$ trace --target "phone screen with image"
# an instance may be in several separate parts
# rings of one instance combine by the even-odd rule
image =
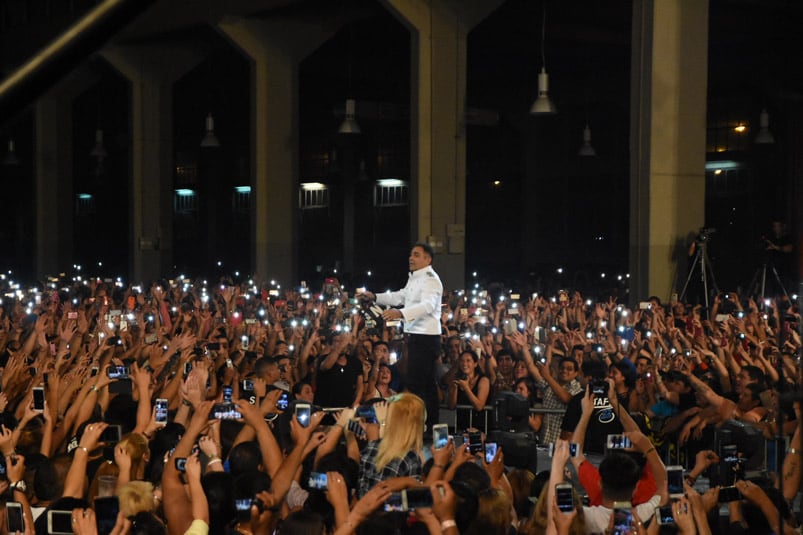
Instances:
[[[309,489],[327,490],[328,486],[328,477],[326,473],[311,472],[308,482]]]
[[[433,428],[433,444],[435,449],[441,449],[447,446],[449,437],[448,434],[448,424],[436,424]]]
[[[168,419],[168,400],[165,398],[160,398],[156,400],[155,409],[155,418],[157,423],[163,424],[167,423]]]
[[[571,513],[575,508],[573,497],[573,489],[571,484],[560,484],[556,486],[556,502],[560,511],[564,513]]]
[[[674,498],[679,497],[684,495],[683,480],[683,466],[670,466],[666,468],[667,476],[668,491],[671,497]]]
[[[491,463],[496,455],[498,446],[496,442],[486,442],[484,446],[485,456],[485,463]]]
[[[311,408],[309,404],[297,404],[295,408],[295,415],[298,422],[301,426],[305,428],[309,426],[311,413]]]
[[[614,523],[613,526],[613,535],[630,535],[632,532],[632,506],[630,502],[615,502],[613,510]]]

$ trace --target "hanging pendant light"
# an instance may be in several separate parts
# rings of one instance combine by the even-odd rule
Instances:
[[[103,129],[97,128],[95,134],[95,144],[92,149],[90,155],[99,159],[105,159],[108,155],[103,142]]]
[[[769,115],[766,108],[761,110],[760,117],[760,121],[759,123],[760,129],[754,141],[757,144],[774,144],[774,137],[769,128]]]
[[[361,130],[355,118],[356,104],[354,99],[350,98],[346,100],[345,111],[345,117],[338,130],[338,133],[343,134],[360,134]]]
[[[206,117],[205,122],[205,134],[201,141],[200,146],[204,148],[216,148],[220,146],[220,144],[215,134],[214,129],[214,118],[211,112],[209,112]]]
[[[583,144],[578,151],[578,155],[582,157],[592,157],[596,156],[595,150],[591,144],[591,130],[587,122],[583,130]]]
[[[3,165],[8,166],[15,166],[20,164],[19,159],[15,151],[15,144],[13,140],[9,138],[8,145],[8,150],[3,160]]]
[[[546,4],[543,5],[542,30],[541,48],[542,62],[541,70],[538,76],[538,96],[530,109],[530,113],[536,115],[548,115],[557,113],[557,108],[550,98],[548,93],[549,81],[548,75],[545,66],[545,34]]]

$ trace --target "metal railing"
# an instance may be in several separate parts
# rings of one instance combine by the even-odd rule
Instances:
[[[446,423],[451,423],[452,427],[457,428],[457,415],[458,411],[463,410],[468,411],[469,417],[469,427],[474,427],[481,430],[486,433],[488,432],[488,426],[489,422],[488,417],[489,413],[493,411],[494,407],[490,406],[486,406],[482,408],[483,418],[482,427],[475,425],[474,418],[475,409],[472,405],[456,405],[454,409],[449,409],[446,405],[441,405],[439,412],[439,422]],[[551,409],[538,407],[528,409],[530,414],[555,414],[564,415],[565,409]]]

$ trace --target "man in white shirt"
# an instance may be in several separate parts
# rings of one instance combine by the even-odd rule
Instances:
[[[427,428],[431,430],[433,425],[438,422],[438,402],[435,378],[435,363],[441,351],[441,310],[443,287],[439,277],[432,267],[434,252],[431,246],[425,243],[416,243],[411,250],[409,258],[410,275],[407,284],[403,289],[378,295],[368,292],[361,294],[362,299],[375,300],[379,305],[398,308],[389,308],[382,313],[385,321],[403,320],[404,324],[404,331],[407,336],[407,360],[405,383],[408,390],[422,398],[425,402],[427,411]]]

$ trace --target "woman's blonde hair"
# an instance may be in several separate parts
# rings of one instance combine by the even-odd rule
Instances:
[[[123,485],[117,490],[116,494],[119,500],[119,508],[121,513],[126,517],[130,517],[135,515],[140,512],[151,512],[154,506],[153,487],[152,483],[144,481],[129,481]]]
[[[478,511],[474,522],[475,528],[474,532],[479,533],[505,535],[508,531],[511,524],[511,502],[507,494],[501,490],[493,488],[489,488],[479,493],[478,500]]]
[[[124,437],[117,443],[116,447],[122,447],[127,451],[131,458],[131,463],[130,480],[141,479],[144,474],[144,470],[150,456],[149,444],[145,437],[138,433],[130,433]]]
[[[402,393],[390,398],[384,435],[379,445],[375,462],[378,471],[382,471],[392,460],[403,458],[410,450],[421,455],[423,447],[423,439],[424,425],[426,418],[426,413],[424,401],[414,394]]]

